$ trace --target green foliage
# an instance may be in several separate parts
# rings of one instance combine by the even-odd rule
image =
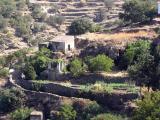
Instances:
[[[124,53],[120,61],[119,65],[121,69],[127,69],[128,67],[128,66],[132,65],[136,62],[140,55],[141,57],[144,53],[149,52],[150,52],[150,47],[151,43],[149,41],[139,40],[137,42],[129,44],[126,48]]]
[[[100,114],[90,120],[123,120],[125,119],[120,116],[121,115],[116,115],[109,113],[105,113],[107,114]]]
[[[51,51],[48,49],[44,48],[42,49],[38,52],[37,52],[35,56],[31,57],[28,62],[32,64],[31,65],[34,67],[34,71],[35,70],[37,75],[41,75],[39,74],[44,71],[44,69],[45,71],[48,66],[48,63],[52,61],[51,60],[49,57],[51,57]]]
[[[10,114],[11,119],[14,120],[27,120],[29,118],[30,114],[32,111],[32,109],[26,108],[20,108],[16,110]]]
[[[40,80],[36,81],[35,83],[35,80],[33,84],[32,82],[32,90],[37,91],[37,92],[42,91],[40,92],[44,91],[43,87],[43,83],[41,82],[37,82]]]
[[[75,109],[77,113],[77,119],[80,120],[91,120],[89,119],[96,115],[100,113],[101,111],[102,113],[102,107],[98,104],[96,103],[98,102],[89,102],[85,103],[82,101],[78,101],[74,102],[73,106]]]
[[[89,60],[86,64],[87,64],[89,69],[91,72],[98,71],[107,71],[105,72],[111,71],[111,70],[114,65],[114,61],[110,58],[108,56],[101,54],[103,55],[97,55],[97,56],[90,59]]]
[[[144,22],[151,21],[155,16],[156,18],[157,12],[157,1],[155,0],[129,0],[125,2],[122,8],[123,8],[124,11],[125,12],[120,14],[120,20],[121,18],[124,22],[135,23],[140,23],[138,22],[142,23]]]
[[[31,25],[32,17],[28,15],[25,16],[15,15],[15,17],[11,18],[10,21],[11,26],[15,28],[16,30],[16,35],[19,37],[28,37],[31,33],[31,28],[30,30]]]
[[[76,115],[77,113],[76,112],[71,105],[65,105],[61,106],[59,113],[59,120],[75,120],[76,119]]]
[[[0,30],[4,30],[6,28],[8,24],[7,20],[3,18],[5,17],[1,16],[0,17]]]
[[[150,87],[153,81],[151,80],[153,80],[153,76],[155,71],[154,58],[154,57],[149,54],[151,53],[145,53],[140,56],[139,57],[137,61],[134,65],[131,65],[128,69],[129,74],[132,79],[134,80],[141,86],[145,85],[146,86]]]
[[[70,27],[69,28],[69,34],[74,35],[76,35],[83,34],[92,30],[92,24],[90,20],[86,19],[78,19],[74,21],[73,21]]]
[[[124,90],[125,88],[126,92],[128,92],[137,93],[138,91],[138,89],[133,85],[128,84],[126,83],[127,84],[121,83],[123,84],[117,83],[109,83],[101,82],[97,82],[94,84],[83,85],[82,84],[81,89],[87,92],[91,91],[95,92],[106,93],[104,92],[108,93],[112,93],[114,91],[112,90],[123,89]]]
[[[112,8],[114,4],[115,0],[104,0],[104,2],[107,9],[108,7],[108,10]]]
[[[33,33],[36,33],[41,32],[46,29],[46,26],[44,25],[40,25],[42,24],[35,23],[33,29],[32,28]]]
[[[70,64],[70,70],[71,74],[75,77],[77,77],[81,75],[85,72],[85,67],[82,61],[78,59],[74,59]]]
[[[1,0],[0,3],[0,15],[1,15],[6,18],[10,18],[15,12],[16,10],[16,4],[14,0]]]
[[[137,102],[138,107],[137,107],[135,111],[132,119],[135,120],[160,120],[160,103],[159,105],[160,97],[160,92],[155,92],[153,93],[149,93],[144,96],[144,99]]]
[[[40,75],[40,73],[44,71],[44,69],[45,71],[47,67],[49,62],[51,61],[50,58],[49,58],[45,56],[37,56],[33,61],[32,63],[35,70],[38,75]]]
[[[25,96],[23,92],[18,89],[14,88],[10,89],[1,89],[0,94],[0,111],[3,112],[8,112],[20,107],[24,104]]]
[[[63,16],[59,16],[55,15],[56,16],[51,16],[47,19],[47,23],[54,27],[56,27],[62,25],[64,23],[65,19]]]
[[[21,1],[17,1],[16,6],[17,6],[17,10],[25,10],[26,4],[26,0],[19,0]]]
[[[9,73],[9,70],[5,68],[1,69],[0,70],[0,77],[3,78],[1,77],[5,78],[8,77]]]
[[[33,66],[31,65],[26,64],[26,65],[23,71],[25,76],[25,79],[28,80],[35,80],[36,78],[36,73]]]
[[[40,5],[33,5],[32,8],[32,17],[36,20],[41,21],[45,21],[47,15],[44,13],[42,13],[42,9]]]

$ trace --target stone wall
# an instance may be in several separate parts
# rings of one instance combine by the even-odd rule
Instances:
[[[36,90],[34,87],[35,86],[39,86],[39,89],[36,89],[39,91],[47,92],[50,93],[60,95],[60,96],[71,97],[81,98],[88,99],[96,101],[101,104],[105,105],[111,109],[114,110],[120,110],[124,109],[124,104],[127,102],[137,98],[138,96],[137,94],[131,93],[124,94],[116,93],[103,93],[87,92],[83,91],[80,89],[69,87],[64,86],[56,83],[37,83],[30,81],[21,81],[20,85],[24,88],[27,89],[32,90]],[[46,96],[42,97],[45,98],[45,97]]]

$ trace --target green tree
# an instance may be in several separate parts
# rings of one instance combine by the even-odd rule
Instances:
[[[139,106],[135,109],[132,120],[160,120],[160,103],[159,105],[160,97],[160,92],[155,92],[153,93],[149,93],[145,95],[143,100],[140,100],[137,102],[137,106]]]
[[[149,91],[150,86],[151,88],[153,83],[155,73],[156,71],[155,67],[156,69],[156,67],[154,63],[154,57],[149,53],[144,53],[143,55],[139,56],[138,60],[136,60],[138,61],[134,63],[136,64],[131,65],[128,69],[129,75],[132,79],[136,81],[139,86],[147,86]]]
[[[16,110],[10,114],[11,119],[14,120],[25,120],[29,119],[30,115],[30,114],[32,111],[32,109],[26,108],[20,108]]]
[[[120,19],[121,19],[125,22],[134,23],[141,23],[145,22],[150,21],[155,17],[156,17],[157,13],[157,1],[155,0],[129,0],[125,2],[122,8],[123,8],[124,12],[125,13],[120,13],[120,17],[119,15]]]
[[[138,57],[143,55],[144,53],[149,52],[150,52],[150,48],[151,42],[143,40],[138,40],[138,41],[127,45],[127,46],[121,59],[120,60],[119,67],[122,69],[127,69],[128,67],[128,66],[132,65],[137,61]]]
[[[78,59],[74,59],[70,64],[70,70],[71,74],[75,77],[77,77],[81,75],[85,72],[85,66],[82,61]]]
[[[105,72],[111,71],[111,70],[114,65],[114,61],[110,58],[108,56],[101,54],[103,55],[97,55],[97,56],[90,59],[89,58],[88,64],[89,62],[88,66],[89,70],[93,72],[96,71],[107,71]]]
[[[44,21],[46,18],[46,14],[44,13],[42,13],[42,9],[40,5],[33,5],[32,8],[32,15],[34,19],[40,21]]]
[[[91,31],[92,27],[92,25],[91,21],[90,21],[87,19],[83,19],[85,18],[81,19],[78,19],[72,22],[71,25],[70,27],[69,25],[69,34],[76,35],[83,34],[87,32]]]
[[[24,103],[25,101],[25,96],[23,92],[18,89],[14,88],[10,89],[1,89],[0,94],[0,112],[9,112],[16,109],[17,108],[21,107]]]
[[[76,115],[77,113],[76,112],[71,105],[63,105],[60,109],[59,116],[61,117],[58,119],[63,120],[75,120],[76,119]]]
[[[24,69],[23,71],[25,75],[25,79],[28,80],[35,80],[36,78],[36,73],[33,66],[31,65],[29,65],[27,64]]]

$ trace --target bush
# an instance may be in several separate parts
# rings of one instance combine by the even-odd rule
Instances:
[[[115,115],[109,113],[105,114],[100,114],[90,120],[123,120],[125,119],[120,116],[116,115]]]
[[[6,18],[10,18],[16,11],[16,5],[14,0],[1,0],[0,3],[0,9],[1,7],[0,11],[0,15],[1,15]]]
[[[47,20],[48,24],[54,27],[56,27],[62,25],[64,23],[65,19],[63,16],[50,16]]]
[[[156,17],[157,13],[157,1],[155,0],[128,0],[130,1],[126,1],[123,6],[124,13],[120,13],[120,17],[119,15],[120,19],[121,19],[125,22],[134,23],[140,23],[138,22],[142,23],[150,21],[155,17]]]
[[[143,100],[138,101],[137,104],[138,106],[134,112],[133,118],[131,119],[136,120],[159,120],[160,118],[160,103],[159,105],[160,97],[160,92],[155,92],[153,93],[149,93],[145,95]]]
[[[24,93],[18,89],[14,88],[10,89],[2,89],[0,92],[0,112],[8,112],[16,109],[17,108],[21,107],[24,103],[25,97]]]
[[[85,72],[85,67],[82,61],[78,59],[74,59],[70,64],[70,70],[71,74],[75,77],[77,77],[81,75]]]
[[[10,114],[10,116],[11,120],[27,120],[29,118],[30,114],[32,111],[32,109],[26,108],[20,108],[16,110]]]
[[[77,113],[76,112],[71,105],[64,105],[62,106],[61,107],[59,113],[59,119],[57,120],[75,120],[76,119],[76,115]]]
[[[73,106],[75,109],[77,113],[77,119],[82,120],[90,120],[90,118],[91,118],[101,112],[102,112],[102,109],[100,105],[98,104],[96,103],[98,102],[89,102],[78,101],[74,102]]]
[[[108,10],[111,9],[114,4],[115,0],[104,0],[104,3],[106,7]]]
[[[9,70],[5,68],[1,69],[0,70],[0,77],[5,77],[3,78],[8,77],[9,73]]]
[[[7,24],[8,24],[6,19],[3,18],[3,16],[0,16],[0,29],[4,30],[7,26]]]
[[[91,21],[90,21],[87,19],[86,19],[82,18],[84,19],[79,19],[72,22],[70,27],[69,28],[69,34],[74,35],[84,34],[85,33],[91,31],[92,27],[92,25]]]
[[[33,29],[32,28],[33,33],[36,33],[41,32],[46,29],[46,26],[44,25],[40,25],[42,24],[35,23]]]
[[[86,64],[88,64],[88,67],[91,72],[98,71],[107,71],[105,72],[111,71],[111,70],[114,65],[114,61],[112,59],[105,55],[99,55],[90,59],[89,60]]]
[[[96,17],[94,18],[94,22],[103,22],[101,21],[105,20],[106,16],[106,12],[105,9],[99,9],[98,13],[96,13]]]
[[[36,78],[36,73],[33,66],[31,65],[29,65],[27,64],[24,69],[23,71],[25,76],[25,79],[28,80],[35,80]]]

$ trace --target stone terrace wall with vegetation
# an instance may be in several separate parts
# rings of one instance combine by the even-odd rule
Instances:
[[[129,93],[125,94],[121,93],[122,94],[110,93],[97,93],[89,91],[90,92],[86,92],[80,89],[71,87],[65,86],[59,84],[53,83],[39,83],[31,81],[25,81],[23,80],[18,83],[22,86],[22,87],[29,90],[42,91],[44,92],[56,94],[61,96],[72,97],[83,98],[92,100],[96,101],[101,104],[106,105],[111,109],[115,110],[119,110],[124,109],[124,103],[137,98],[138,96],[137,94]]]

